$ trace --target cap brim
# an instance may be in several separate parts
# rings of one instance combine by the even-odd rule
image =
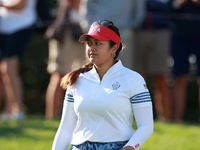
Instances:
[[[100,35],[96,34],[84,34],[80,36],[79,41],[79,42],[83,43],[83,42],[87,41],[88,36],[90,36],[100,41],[109,41],[110,39]]]

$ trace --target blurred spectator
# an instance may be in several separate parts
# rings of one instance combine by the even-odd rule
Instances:
[[[170,46],[171,34],[169,21],[162,17],[162,15],[157,15],[153,14],[163,11],[163,12],[168,10],[167,0],[163,1],[164,0],[147,0],[146,6],[147,10],[146,17],[144,21],[142,29],[137,32],[137,40],[136,44],[137,46],[135,54],[132,58],[137,61],[137,65],[134,69],[144,76],[142,77],[147,78],[147,76],[153,77],[154,92],[154,96],[153,101],[154,105],[157,115],[158,120],[163,121],[170,121],[172,117],[172,111],[171,96],[170,89],[166,82],[166,78],[165,75],[170,71],[167,64],[168,56],[169,58]]]
[[[54,6],[51,5],[49,0],[37,0],[36,11],[37,9],[37,20],[35,24],[35,29],[36,33],[38,33],[44,35],[44,34],[49,26],[52,24],[55,18],[54,11],[53,11]]]
[[[47,119],[52,119],[60,117],[62,105],[64,98],[64,90],[60,86],[60,80],[64,75],[73,70],[80,68],[85,58],[84,45],[78,42],[78,38],[83,33],[79,25],[80,20],[80,16],[78,11],[79,7],[80,0],[57,0],[57,13],[56,18],[52,25],[47,29],[46,35],[49,39],[49,57],[47,70],[51,75],[48,87],[46,93],[46,115],[45,113]]]
[[[124,66],[129,68],[133,70],[137,64],[137,62],[132,58],[134,54],[135,50],[135,32],[141,25],[144,18],[145,10],[145,0],[108,0],[110,1],[104,0],[81,0],[81,13],[85,19],[85,20],[81,22],[81,25],[85,31],[86,32],[88,31],[89,27],[94,21],[99,20],[111,20],[119,29],[121,35],[122,43],[126,45],[126,47],[123,51],[120,57],[122,61]]]
[[[12,119],[19,120],[24,119],[25,116],[23,108],[23,87],[21,79],[19,69],[20,71],[20,61],[22,60],[24,52],[33,32],[33,26],[35,22],[36,18],[36,11],[35,7],[36,3],[36,0],[1,0],[0,3],[0,53],[1,51],[0,58],[0,72],[6,96],[6,102],[5,109],[2,115],[1,114],[1,119]]]
[[[174,8],[174,13],[172,17],[172,20],[174,24],[173,31],[171,50],[172,50],[172,56],[174,60],[173,72],[175,84],[173,90],[174,88],[174,120],[178,122],[183,121],[186,106],[187,92],[188,81],[187,76],[189,69],[189,65],[188,58],[190,54],[192,54],[196,55],[198,68],[197,76],[196,80],[200,91],[200,35],[200,21],[199,17],[200,11],[200,0],[172,0],[171,4]],[[200,96],[199,98],[199,104],[200,102]]]

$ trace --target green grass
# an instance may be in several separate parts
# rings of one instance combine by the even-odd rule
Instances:
[[[155,122],[155,126],[153,135],[149,138],[142,148],[142,150],[199,150],[200,148],[200,125],[195,124],[181,123],[183,124],[167,123]]]
[[[45,120],[43,116],[33,116],[35,117],[30,117],[23,121],[8,121],[0,122],[0,149],[3,150],[50,150],[51,148],[54,137],[59,124],[60,120]],[[173,123],[169,123],[155,122],[155,129],[153,134],[143,146],[140,150],[200,150],[200,124],[195,124],[183,123],[179,124]],[[135,127],[135,123],[133,126]]]

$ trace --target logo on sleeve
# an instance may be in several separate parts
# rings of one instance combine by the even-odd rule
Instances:
[[[147,85],[145,84],[143,84],[144,88],[147,89]]]
[[[112,85],[113,90],[117,90],[121,85],[119,85],[119,82],[116,82],[116,83]]]
[[[140,146],[138,142],[134,147],[137,148]]]

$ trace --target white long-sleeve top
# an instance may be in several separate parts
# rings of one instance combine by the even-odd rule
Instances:
[[[100,81],[98,74],[96,71],[95,67],[88,72],[81,74],[75,84],[67,89],[63,108],[63,112],[60,125],[56,134],[54,141],[52,150],[67,150],[70,144],[78,145],[86,141],[97,142],[106,142],[129,141],[125,146],[133,146],[136,150],[140,148],[151,135],[153,132],[153,121],[152,104],[149,92],[146,86],[144,79],[137,73],[124,67],[120,60],[110,68],[103,77],[104,78]],[[133,119],[134,114],[137,125],[137,129],[135,133],[132,127]]]

